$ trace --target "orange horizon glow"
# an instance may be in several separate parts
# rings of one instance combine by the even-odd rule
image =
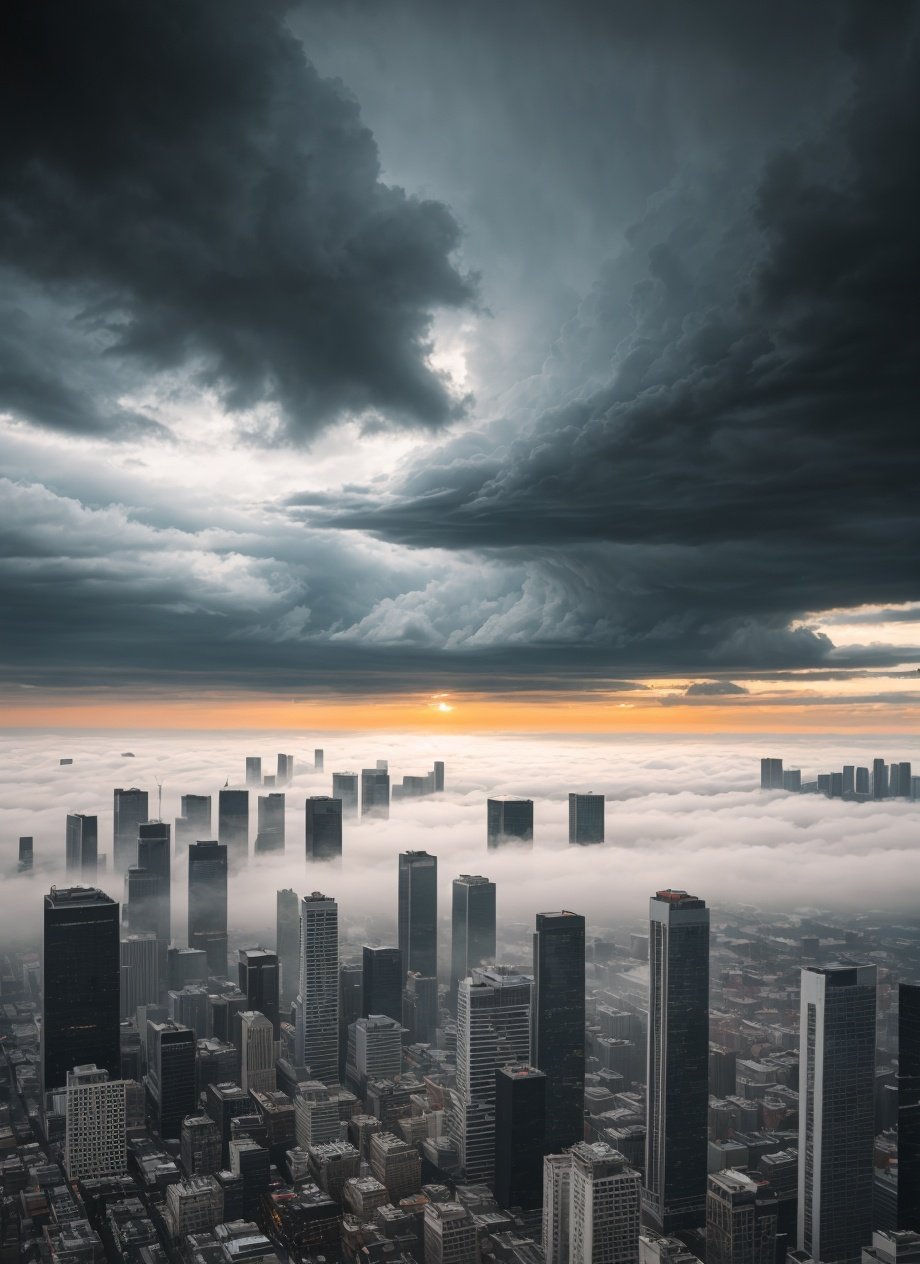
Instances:
[[[918,707],[903,703],[852,703],[845,699],[816,705],[790,700],[783,704],[746,697],[707,703],[677,701],[670,705],[636,694],[532,693],[520,696],[453,693],[295,699],[235,694],[203,695],[164,698],[145,694],[102,699],[80,695],[6,699],[0,707],[0,726],[7,729],[92,729],[233,730],[386,731],[462,733],[470,732],[673,734],[858,731],[872,734],[917,731]]]

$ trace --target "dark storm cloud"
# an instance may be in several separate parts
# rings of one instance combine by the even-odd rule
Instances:
[[[607,384],[548,409],[531,429],[508,441],[487,429],[445,446],[410,473],[402,490],[373,509],[347,510],[333,520],[401,542],[520,558],[566,557],[591,575],[612,625],[611,663],[654,648],[666,666],[686,661],[688,651],[719,668],[881,664],[890,649],[871,647],[835,652],[829,639],[795,623],[806,611],[915,599],[920,538],[916,500],[920,458],[916,419],[920,367],[916,297],[920,257],[915,221],[920,198],[920,113],[916,7],[859,8],[843,39],[853,59],[851,99],[828,119],[821,137],[774,153],[751,188],[737,188],[730,168],[679,192],[672,207],[657,206],[630,231],[632,252],[608,269],[562,344],[566,373],[584,382],[604,347],[610,368]],[[645,276],[628,287],[639,261]]]
[[[375,142],[344,86],[319,76],[285,25],[285,5],[241,0],[157,0],[30,3],[18,0],[6,8],[0,68],[0,109],[7,124],[0,163],[0,262],[9,270],[7,293],[20,310],[8,312],[0,348],[0,407],[36,423],[82,433],[135,428],[137,419],[120,417],[112,401],[151,370],[192,370],[198,383],[215,388],[231,411],[270,402],[280,404],[291,435],[308,436],[344,411],[437,427],[461,407],[426,361],[431,310],[470,303],[473,286],[451,261],[460,233],[447,207],[381,183]],[[102,401],[83,383],[86,361],[95,362],[111,397]],[[34,307],[43,307],[38,342],[26,337]],[[48,342],[57,354],[39,354]]]
[[[745,695],[750,692],[747,688],[729,680],[694,681],[685,689],[684,697],[703,696],[718,696]]]

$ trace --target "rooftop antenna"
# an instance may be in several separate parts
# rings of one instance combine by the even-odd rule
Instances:
[[[162,780],[157,776],[156,781],[158,793],[157,821],[162,822]]]

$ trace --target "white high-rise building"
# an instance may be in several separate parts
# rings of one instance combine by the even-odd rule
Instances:
[[[123,1080],[109,1081],[108,1072],[93,1065],[80,1065],[68,1072],[65,1094],[65,1131],[64,1164],[68,1178],[72,1181],[118,1175],[127,1171],[127,1134],[126,1089],[129,1082]]]
[[[572,1160],[569,1153],[545,1155],[543,1170],[543,1205],[542,1238],[546,1264],[569,1264],[570,1216]]]
[[[457,1054],[456,1088],[452,1096],[451,1135],[458,1147],[461,1167],[467,1181],[491,1182],[494,1176],[496,1070],[506,1064],[529,1064],[531,1049],[531,1016],[532,980],[502,967],[474,970],[471,977],[460,981],[458,992]]]
[[[373,1014],[357,1020],[353,1025],[355,1059],[354,1064],[355,1079],[363,1094],[368,1081],[399,1076],[402,1066],[402,1025],[386,1015]]]
[[[241,1028],[241,1086],[244,1092],[260,1091],[274,1091],[276,1087],[275,1050],[274,1033],[271,1021],[259,1011],[245,1011],[240,1014]]]
[[[300,985],[296,1005],[296,1055],[299,1065],[308,1065],[314,1078],[328,1084],[338,1084],[339,995],[338,906],[334,900],[314,891],[301,900],[301,940]]]
[[[570,1264],[638,1264],[638,1243],[640,1228],[640,1173],[629,1166],[623,1155],[605,1143],[580,1142],[572,1146]]]
[[[873,1209],[874,1086],[876,1030],[876,966],[844,962],[831,965],[805,967],[801,975],[799,1117],[798,1246],[812,1258],[829,1264],[860,1259],[862,1248],[871,1242]]]

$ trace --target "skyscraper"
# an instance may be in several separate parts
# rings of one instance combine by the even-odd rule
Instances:
[[[211,824],[211,796],[189,794],[180,796],[181,814],[175,821],[175,845],[177,853],[196,841],[209,839],[212,835]]]
[[[120,1078],[120,971],[119,906],[107,894],[95,888],[54,888],[44,898],[42,1048],[42,1076],[44,1092],[65,1086],[67,1073],[78,1065],[94,1063],[115,1079]]]
[[[223,978],[227,972],[227,847],[217,841],[198,841],[190,845],[188,851],[188,947],[202,949],[207,953],[209,973]]]
[[[566,911],[537,914],[533,946],[534,973],[533,1028],[533,1063],[547,1076],[545,1153],[555,1153],[584,1139],[585,1027],[585,919],[581,915]]]
[[[457,990],[460,980],[469,976],[473,967],[494,962],[496,947],[496,888],[494,883],[480,875],[461,875],[452,882],[451,1009],[455,1012]]]
[[[562,1154],[551,1154],[544,1157],[543,1164],[543,1198],[542,1239],[546,1264],[569,1264],[572,1157],[570,1151]]]
[[[435,793],[442,793],[445,788],[445,765],[443,761],[435,760],[433,766],[433,789]]]
[[[342,852],[342,830],[343,808],[342,801],[325,795],[306,798],[305,810],[305,839],[307,860],[323,861],[341,858]]]
[[[783,789],[783,759],[769,758],[761,758],[761,789]]]
[[[586,793],[569,793],[568,801],[569,843],[583,845],[603,843],[605,835],[605,798],[604,794]]]
[[[706,1264],[774,1264],[776,1256],[777,1198],[764,1181],[756,1181],[746,1174],[729,1169],[709,1174],[707,1190],[706,1231]]]
[[[324,751],[320,748],[315,748],[314,753],[314,771],[319,772],[324,771]]]
[[[898,987],[898,1193],[898,1229],[906,1229],[920,1225],[920,984],[900,983]]]
[[[543,1199],[543,1161],[545,1129],[546,1076],[528,1064],[509,1064],[496,1070],[495,1137],[495,1172],[494,1193],[499,1204],[504,1210],[516,1209],[531,1211],[541,1208]]]
[[[128,1085],[123,1079],[111,1080],[107,1071],[91,1066],[78,1066],[67,1074],[66,1089],[64,1167],[69,1180],[74,1181],[119,1175],[127,1171],[127,1138],[126,1093],[130,1089],[139,1090],[139,1084]]]
[[[116,788],[113,793],[113,865],[118,872],[124,872],[128,867],[137,863],[137,845],[140,825],[149,820],[148,793],[136,787],[126,789]]]
[[[708,1049],[709,913],[704,901],[683,891],[661,890],[650,901],[646,1170],[642,1212],[646,1224],[667,1236],[681,1229],[703,1226],[705,1219],[708,1123]]]
[[[529,799],[520,799],[504,797],[487,799],[487,843],[491,849],[511,842],[515,844],[532,843],[533,837],[533,801]]]
[[[180,1139],[182,1120],[195,1112],[196,1098],[195,1059],[196,1050],[195,1033],[183,1025],[170,1021],[159,1023],[148,1021],[148,1064],[147,1083],[150,1111],[156,1130],[163,1140]]]
[[[339,976],[339,1081],[344,1082],[347,1057],[348,1029],[362,1014],[363,982],[363,968],[361,964],[350,962],[340,963]]]
[[[249,790],[225,788],[219,790],[218,803],[218,837],[220,842],[228,847],[228,863],[231,869],[237,869],[244,865],[248,857],[249,843]]]
[[[332,774],[332,797],[341,800],[343,818],[348,819],[357,817],[359,812],[359,778],[357,772],[345,771]]]
[[[367,1017],[372,1014],[385,1015],[399,1023],[402,1021],[402,994],[405,981],[405,973],[402,967],[402,955],[398,947],[384,946],[375,947],[364,945],[362,951],[363,982],[362,987],[362,1016]]]
[[[875,800],[888,798],[889,786],[888,767],[882,758],[873,759],[872,777],[872,795]]]
[[[98,862],[98,824],[96,816],[76,813],[66,815],[66,875],[78,882],[90,884],[96,881]]]
[[[861,1248],[872,1240],[875,1051],[876,1039],[876,966],[843,962],[825,966],[808,966],[801,973],[798,1216],[798,1246],[814,1259],[830,1264],[860,1259]]]
[[[313,892],[302,899],[301,906],[301,959],[300,986],[297,1001],[296,1054],[298,1065],[309,1065],[314,1078],[328,1084],[338,1084],[338,907],[335,901],[319,892]]]
[[[18,872],[27,872],[33,868],[34,855],[33,848],[33,836],[19,836],[18,861]]]
[[[245,783],[247,787],[259,787],[262,783],[262,762],[261,757],[245,757]]]
[[[241,1086],[244,1092],[274,1091],[276,1086],[275,1060],[275,1039],[272,1024],[266,1016],[257,1011],[248,1010],[241,1013]]]
[[[389,815],[390,785],[389,773],[385,768],[378,767],[373,769],[363,769],[361,773],[361,808],[362,818],[388,819]]]
[[[158,942],[154,933],[129,933],[120,940],[121,1018],[132,1018],[138,1006],[156,1004],[160,998]]]
[[[171,830],[168,824],[161,822],[146,822],[138,826],[137,852],[138,866],[157,878],[158,884],[155,900],[157,938],[167,945],[171,939]]]
[[[160,880],[158,876],[138,866],[130,866],[125,873],[124,885],[125,923],[127,929],[138,934],[151,933],[156,937],[159,924],[159,913],[158,898],[160,887]]]
[[[579,1142],[572,1150],[570,1264],[638,1264],[638,1242],[640,1226],[640,1177],[638,1171],[630,1167],[623,1155],[604,1142],[589,1143]]]
[[[259,947],[240,949],[238,955],[238,979],[240,991],[246,996],[248,1009],[263,1014],[272,1024],[275,1040],[280,1040],[279,983],[279,965],[277,953]]]
[[[426,977],[411,971],[407,973],[403,994],[403,1010],[402,1025],[409,1029],[411,1043],[435,1044],[439,1018],[439,1000],[438,981],[436,977]]]
[[[287,1014],[296,999],[299,986],[300,964],[300,898],[293,889],[281,889],[276,894],[276,940],[280,974],[280,1005]]]
[[[254,848],[255,852],[283,852],[285,847],[285,793],[272,793],[266,796],[259,796],[257,805],[258,813],[258,830]]]
[[[468,1182],[491,1182],[494,1176],[496,1075],[498,1068],[506,1064],[530,1064],[531,980],[508,969],[496,967],[488,970],[474,970],[471,978],[461,981],[458,993],[456,1088],[454,1093],[450,1124],[451,1136],[459,1150],[461,1168]]]
[[[427,977],[437,976],[437,858],[424,851],[408,851],[399,854],[398,887],[398,944],[402,959],[402,973],[413,970]]]
[[[276,763],[276,785],[280,786],[289,784],[293,780],[294,760],[293,755],[289,754],[278,753]]]

